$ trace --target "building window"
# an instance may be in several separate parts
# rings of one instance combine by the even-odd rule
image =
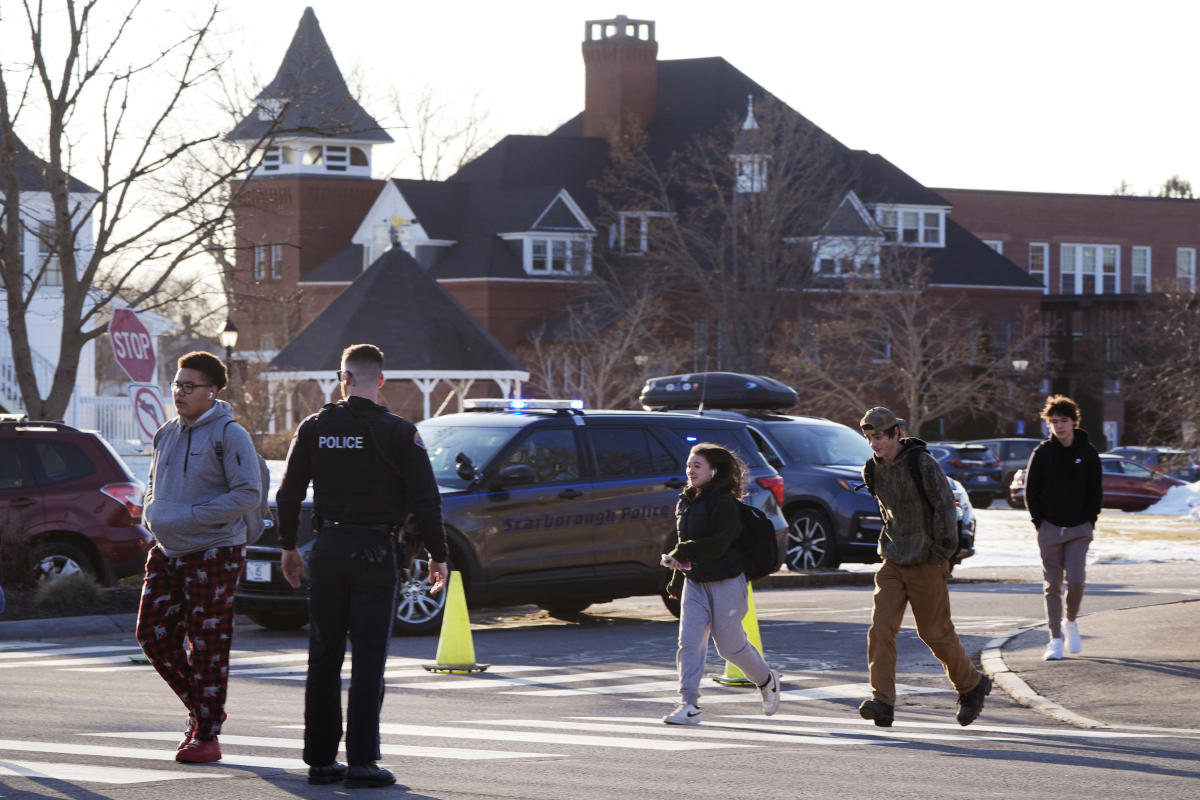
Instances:
[[[283,244],[271,244],[270,251],[271,259],[270,264],[271,278],[277,280],[283,277]]]
[[[1115,246],[1064,244],[1060,250],[1060,264],[1061,270],[1060,287],[1063,294],[1109,294],[1118,292],[1120,284],[1119,259],[1119,249]]]
[[[253,280],[257,282],[264,280],[266,272],[267,256],[267,245],[255,245],[253,251],[254,260],[253,261]]]
[[[525,269],[527,273],[548,275],[587,274],[591,272],[592,260],[592,238],[564,238],[530,237],[525,239]]]
[[[881,206],[876,208],[876,220],[882,229],[888,241],[927,246],[942,246],[944,241],[944,214],[939,210],[931,210]]]
[[[767,189],[767,173],[769,161],[769,157],[761,155],[751,155],[749,156],[735,156],[737,174],[736,179],[736,192],[740,194],[753,193],[761,193]]]
[[[265,352],[270,353],[276,351],[276,336],[272,333],[263,333],[260,338],[260,349]]]
[[[1136,293],[1141,292],[1149,292],[1151,285],[1151,248],[1147,246],[1134,246],[1132,250],[1131,281],[1131,290]]]
[[[1048,275],[1047,271],[1048,255],[1048,244],[1044,243],[1031,243],[1029,246],[1029,255],[1028,270],[1030,275],[1038,280],[1043,286],[1048,288]]]
[[[1196,248],[1177,248],[1177,282],[1176,287],[1178,291],[1194,292],[1196,288]]]
[[[841,277],[845,276],[868,277],[879,277],[879,241],[871,239],[856,239],[846,238],[832,238],[821,242],[814,249],[814,273],[823,277]]]
[[[669,215],[664,212],[644,212],[620,212],[615,232],[610,232],[610,247],[619,247],[621,252],[626,255],[639,255],[649,251],[649,241],[650,221],[655,218],[664,218]]]
[[[999,254],[1003,254],[1003,242],[998,240],[983,240],[984,244]]]
[[[38,225],[38,261],[37,268],[42,271],[41,286],[63,286],[62,270],[57,247],[57,234],[54,224],[49,221],[40,221]]]

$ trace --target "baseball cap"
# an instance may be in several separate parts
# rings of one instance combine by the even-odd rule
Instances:
[[[904,426],[905,420],[896,417],[892,411],[885,407],[874,407],[866,412],[860,422],[860,429],[865,432],[876,430],[885,431],[898,424]]]

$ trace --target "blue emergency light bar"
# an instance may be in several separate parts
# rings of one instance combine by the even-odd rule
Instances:
[[[572,400],[509,398],[472,398],[464,401],[464,410],[531,410],[535,409],[554,410],[583,410],[583,401],[578,399]]]

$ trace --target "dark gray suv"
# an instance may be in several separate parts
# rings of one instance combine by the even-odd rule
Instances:
[[[785,483],[765,459],[744,425],[686,414],[578,410],[561,401],[466,401],[475,410],[423,420],[418,425],[440,487],[452,567],[463,574],[469,606],[538,604],[555,616],[573,616],[592,604],[629,596],[662,594],[669,576],[658,560],[673,544],[675,502],[685,484],[684,467],[691,445],[708,440],[736,450],[749,465],[748,502],[766,511],[775,520],[782,551],[788,528],[780,511]],[[271,529],[249,550],[236,601],[238,610],[268,628],[295,628],[307,623],[306,591],[292,589],[281,577],[277,539]],[[424,634],[439,627],[446,593],[428,595],[427,564],[421,557],[404,562],[394,632]],[[311,511],[306,502],[301,519],[300,550],[312,548]],[[678,614],[677,602],[664,597],[668,609]]]

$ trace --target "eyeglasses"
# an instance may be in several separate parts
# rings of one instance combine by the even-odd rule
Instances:
[[[339,382],[343,382],[347,381],[349,377],[351,377],[352,373],[346,370],[339,370],[335,373]]]
[[[171,387],[173,391],[186,395],[190,395],[197,387],[211,387],[216,385],[214,384],[199,384],[192,382],[179,382],[172,382]]]

